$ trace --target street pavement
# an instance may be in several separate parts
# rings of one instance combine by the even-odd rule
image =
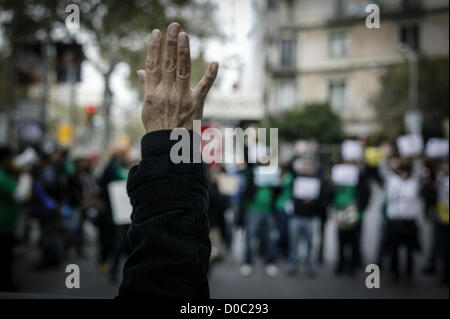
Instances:
[[[235,233],[232,251],[223,261],[212,266],[210,272],[210,288],[212,298],[290,298],[422,298],[449,298],[448,286],[439,285],[436,277],[425,277],[420,274],[420,270],[427,252],[426,248],[417,258],[416,280],[412,283],[403,282],[394,285],[389,279],[389,274],[381,271],[381,285],[379,289],[368,289],[365,284],[367,274],[364,267],[353,277],[346,276],[336,277],[333,272],[333,267],[336,257],[336,230],[333,223],[329,222],[326,227],[325,252],[325,265],[318,267],[316,278],[309,278],[301,270],[296,277],[289,277],[284,274],[285,266],[283,261],[279,261],[280,271],[279,276],[274,278],[265,275],[263,265],[259,261],[255,266],[255,270],[251,277],[242,277],[239,273],[240,262],[243,250],[243,233],[239,231]],[[32,247],[18,258],[15,269],[17,282],[23,298],[44,298],[48,297],[71,298],[112,298],[117,295],[118,284],[111,282],[108,275],[99,270],[96,264],[96,232],[92,225],[87,225],[87,248],[84,258],[76,257],[74,253],[68,257],[61,266],[55,269],[40,271],[33,270],[33,266],[38,263],[38,252],[36,247]],[[376,260],[381,222],[381,196],[379,192],[372,202],[364,221],[362,241],[365,262],[370,263]],[[80,268],[80,289],[68,289],[64,283],[68,275],[65,271],[66,264],[77,264]],[[430,227],[425,221],[421,220],[421,232],[425,248],[429,245]],[[316,247],[318,243],[318,236],[315,240]],[[0,294],[0,298],[9,296]]]

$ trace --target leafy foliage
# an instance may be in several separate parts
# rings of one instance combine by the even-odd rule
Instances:
[[[425,138],[436,136],[442,136],[443,132],[442,125],[443,120],[448,119],[449,115],[449,76],[448,72],[449,66],[449,62],[448,58],[431,60],[422,57],[419,61],[419,107],[424,116],[423,134]],[[404,133],[404,115],[408,108],[408,92],[409,78],[407,64],[390,68],[382,78],[382,88],[375,101],[378,122],[382,128],[381,135],[385,138],[393,140],[398,136]]]
[[[344,136],[341,119],[338,115],[334,113],[329,105],[325,103],[314,103],[301,106],[297,106],[269,119],[265,126],[279,128],[279,136],[282,141],[291,142],[301,139],[312,139],[322,143],[336,143],[341,141]]]

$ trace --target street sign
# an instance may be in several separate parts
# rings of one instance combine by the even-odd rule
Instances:
[[[58,126],[57,135],[58,143],[63,146],[68,146],[73,142],[74,134],[74,129],[73,125],[67,123],[63,123]]]

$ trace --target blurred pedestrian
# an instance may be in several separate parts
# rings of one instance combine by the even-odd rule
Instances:
[[[288,213],[289,205],[293,206],[292,205],[292,192],[293,182],[294,178],[290,168],[286,167],[283,167],[281,177],[281,190],[280,194],[276,200],[275,204],[276,210],[276,216],[278,231],[279,235],[277,243],[277,248],[280,253],[283,257],[288,258],[289,254],[289,244],[288,221],[289,218]]]
[[[114,223],[110,197],[109,192],[108,185],[113,182],[126,180],[128,176],[127,152],[123,149],[116,149],[113,153],[99,181],[100,191],[101,197],[104,203],[104,209],[100,215],[99,215],[97,224],[99,229],[99,255],[98,262],[100,271],[107,273],[110,271],[110,266],[109,261],[113,254],[114,250],[118,250],[119,246],[116,242],[116,228]]]
[[[334,218],[337,223],[338,231],[338,261],[335,273],[338,275],[348,270],[349,274],[353,275],[362,262],[360,247],[362,219],[367,208],[371,196],[369,179],[365,170],[360,168],[354,161],[345,161],[343,167],[350,170],[350,174],[356,177],[352,183],[335,183],[334,188],[334,198],[333,202],[334,212]],[[348,253],[347,249],[351,251],[351,258],[348,258]]]
[[[36,270],[47,269],[45,268],[58,266],[61,260],[62,254],[61,221],[61,211],[67,185],[67,180],[62,161],[61,154],[57,148],[56,143],[44,145],[40,163],[34,170],[35,179],[32,206],[32,214],[39,221],[40,229],[40,242],[41,258],[39,263],[36,267]]]
[[[17,228],[21,206],[19,204],[29,199],[31,195],[32,183],[32,179],[30,174],[26,172],[20,174],[13,169],[12,157],[13,153],[10,148],[2,146],[0,148],[0,291],[17,291],[14,281],[13,266],[13,250],[15,243],[15,235]]]
[[[412,280],[414,273],[414,254],[420,247],[418,236],[418,227],[416,221],[421,214],[420,181],[417,172],[413,172],[413,165],[406,159],[396,171],[388,175],[386,182],[386,213],[387,217],[386,236],[386,246],[389,252],[392,278],[395,283],[400,279],[399,258],[399,251],[400,247],[405,246],[407,251],[407,256],[406,273],[408,280]]]
[[[67,190],[64,196],[64,200],[62,208],[62,214],[64,229],[64,253],[67,257],[72,247],[73,247],[79,257],[83,257],[84,253],[83,248],[83,233],[84,215],[82,210],[83,192],[83,187],[81,177],[81,173],[80,160],[76,158],[73,162],[66,159],[64,167],[67,178]]]
[[[449,244],[448,240],[449,230],[449,165],[448,160],[443,161],[440,166],[437,178],[437,204],[436,208],[437,218],[437,228],[436,245],[437,257],[441,259],[442,263],[442,283],[448,285],[449,283]]]
[[[298,269],[299,259],[298,255],[299,251],[299,245],[303,240],[306,245],[306,258],[305,260],[306,274],[311,277],[316,274],[316,266],[315,255],[313,250],[314,228],[314,218],[318,217],[319,209],[319,202],[322,190],[322,184],[320,179],[316,177],[316,173],[314,163],[310,160],[304,160],[295,177],[294,184],[294,215],[289,218],[289,244],[290,250],[288,266],[288,275],[293,275],[297,273]]]
[[[254,167],[249,166],[246,172],[247,184],[247,188],[244,197],[246,211],[245,220],[246,220],[245,251],[244,262],[240,269],[242,276],[249,276],[253,272],[254,254],[254,245],[258,236],[263,248],[265,271],[268,276],[278,276],[278,267],[276,266],[277,254],[276,240],[278,236],[275,217],[275,200],[279,193],[279,171],[270,173],[264,172],[265,168],[272,169],[272,167],[257,165]]]
[[[210,226],[211,252],[211,262],[219,261],[225,256],[225,249],[224,234],[226,233],[225,228],[225,212],[229,206],[229,201],[227,197],[220,192],[218,182],[220,167],[210,167],[208,176],[209,180],[209,203],[208,214]]]

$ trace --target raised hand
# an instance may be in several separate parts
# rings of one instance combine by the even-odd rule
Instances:
[[[142,120],[147,133],[159,130],[168,130],[176,128],[185,128],[191,130],[193,125],[193,120],[201,120],[203,115],[203,108],[206,97],[217,76],[219,63],[215,62],[210,64],[205,74],[195,90],[191,89],[190,83],[191,77],[191,63],[189,37],[187,33],[181,31],[179,23],[173,23],[168,27],[164,57],[161,56],[163,35],[158,29],[154,30],[150,36],[150,41],[146,61],[146,70],[137,71],[143,87],[144,103],[142,113]]]

